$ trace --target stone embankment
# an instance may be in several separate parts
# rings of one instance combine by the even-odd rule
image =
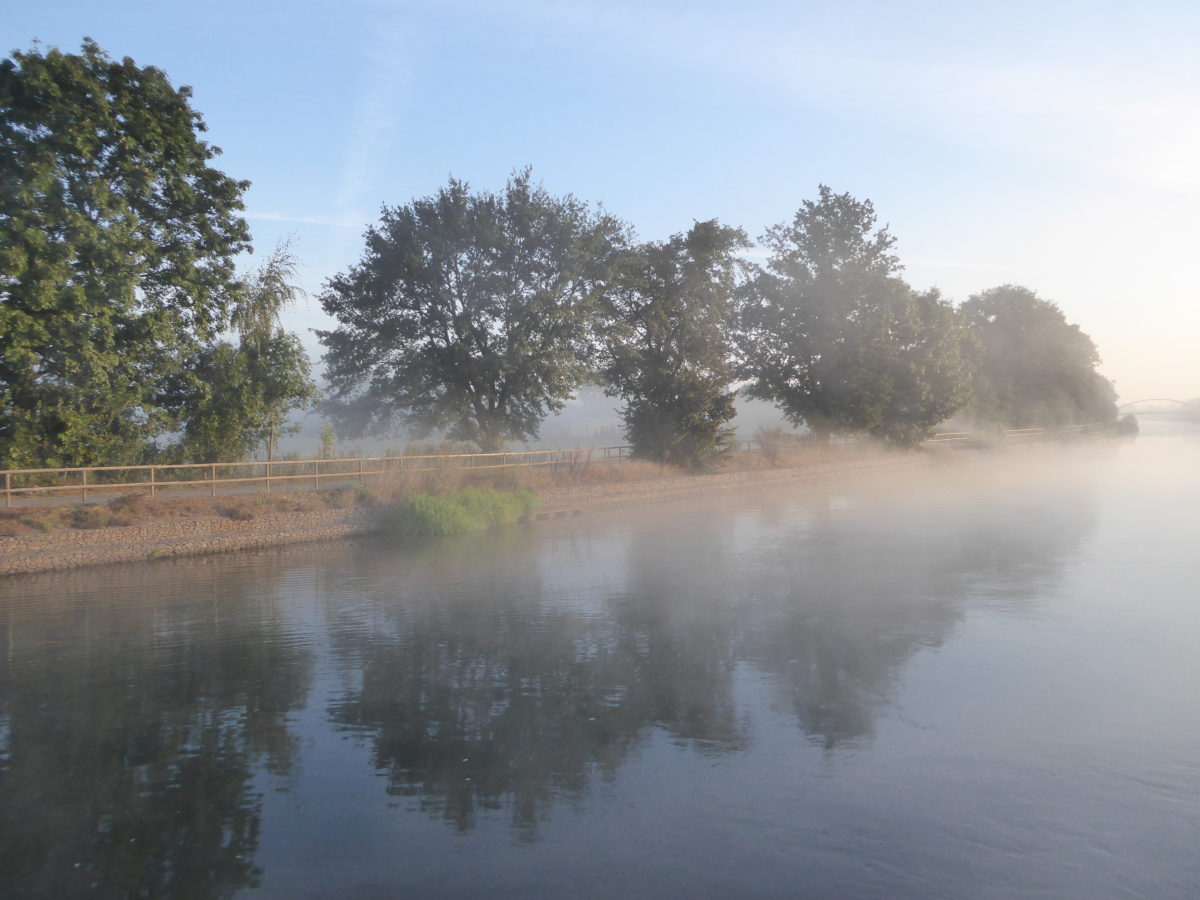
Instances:
[[[183,519],[165,519],[138,525],[92,529],[61,529],[43,534],[0,537],[0,576],[72,568],[76,567],[222,552],[310,541],[346,538],[378,530],[378,515],[374,510],[364,508],[268,514],[243,522],[214,515]],[[895,454],[783,468],[673,476],[664,478],[562,485],[537,492],[542,509],[573,512],[624,504],[645,504],[751,486],[797,483],[902,466],[918,465],[929,460],[928,454]]]

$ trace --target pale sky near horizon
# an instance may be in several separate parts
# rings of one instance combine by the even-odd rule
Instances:
[[[918,288],[937,286],[954,301],[1007,281],[1030,286],[1093,337],[1122,399],[1200,397],[1200,284],[1195,249],[1200,237],[1200,4],[1180,2],[826,3],[745,0],[739,3],[608,0],[598,3],[487,0],[206,3],[0,0],[6,54],[38,41],[74,52],[88,35],[111,55],[162,68],[176,85],[189,84],[227,174],[252,181],[245,210],[260,255],[291,233],[311,296],[285,322],[319,355],[310,327],[330,327],[315,298],[324,280],[359,259],[364,228],[388,205],[430,195],[452,175],[483,189],[500,188],[511,171],[529,164],[550,192],[573,194],[628,220],[642,239],[661,239],[711,217],[754,235],[787,218],[824,183],[870,201],[896,238],[907,279]]]

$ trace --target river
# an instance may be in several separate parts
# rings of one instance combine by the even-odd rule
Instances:
[[[943,465],[632,508],[401,546],[383,537],[0,579],[0,896],[944,897],[1200,897],[1200,428],[1149,422],[1138,439],[954,456]]]

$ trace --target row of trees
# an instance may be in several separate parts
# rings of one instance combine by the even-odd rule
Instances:
[[[1006,286],[975,296],[957,309],[935,291],[917,291],[903,281],[892,235],[877,223],[872,204],[827,189],[761,238],[769,257],[763,267],[748,262],[745,232],[708,220],[664,241],[636,242],[628,225],[573,198],[551,196],[525,169],[500,192],[476,192],[454,179],[434,195],[383,210],[359,263],[329,279],[319,300],[338,326],[320,333],[330,391],[328,409],[345,435],[404,426],[419,436],[435,431],[489,450],[536,437],[540,423],[590,380],[619,400],[628,439],[643,456],[686,465],[701,465],[729,445],[736,390],[776,403],[788,418],[820,435],[860,430],[898,444],[912,444],[966,404],[981,419],[1007,425],[1052,424],[1114,417],[1112,386],[1097,374],[1095,346],[1052,305],[1023,288]],[[0,466],[128,464],[152,459],[209,461],[242,457],[317,399],[303,347],[280,326],[280,313],[296,296],[294,254],[284,244],[249,276],[237,277],[234,260],[250,247],[241,198],[247,186],[210,165],[220,151],[199,138],[206,128],[186,88],[174,89],[160,70],[112,60],[88,40],[79,55],[34,49],[0,65]]]
[[[473,193],[460,181],[405,206],[385,207],[380,224],[368,230],[366,254],[356,266],[329,281],[320,302],[340,326],[321,333],[336,414],[348,432],[404,426],[418,433],[440,431],[488,450],[535,436],[540,422],[590,378],[620,400],[627,438],[640,455],[684,465],[700,465],[729,445],[736,390],[777,404],[787,418],[824,438],[836,432],[861,431],[900,445],[913,445],[964,406],[978,420],[1015,427],[1112,420],[1117,413],[1112,385],[1097,373],[1095,345],[1054,306],[1027,289],[1009,285],[983,292],[956,308],[936,291],[916,291],[901,278],[894,237],[877,220],[871,203],[821,187],[818,199],[805,202],[791,221],[769,229],[761,241],[770,254],[764,267],[752,265],[741,253],[751,246],[744,231],[707,220],[663,242],[636,243],[628,226],[571,198],[551,197],[525,170],[513,176],[502,193]]]

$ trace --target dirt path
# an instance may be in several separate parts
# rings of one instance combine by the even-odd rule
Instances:
[[[345,538],[377,530],[377,516],[370,508],[273,513],[242,522],[216,515],[154,521],[137,525],[90,529],[63,528],[47,533],[0,537],[0,576],[189,555],[196,555],[309,541]],[[927,454],[910,453],[816,463],[795,467],[572,485],[539,490],[540,507],[549,515],[627,504],[657,503],[676,498],[753,486],[795,483],[883,469],[926,464],[930,458]]]
[[[809,464],[796,467],[674,476],[667,478],[625,482],[609,482],[586,485],[571,485],[539,491],[538,496],[543,509],[550,510],[566,508],[584,510],[621,504],[652,503],[710,492],[731,490],[749,486],[796,483],[884,469],[922,465],[932,461],[927,453],[896,453],[865,458]]]

